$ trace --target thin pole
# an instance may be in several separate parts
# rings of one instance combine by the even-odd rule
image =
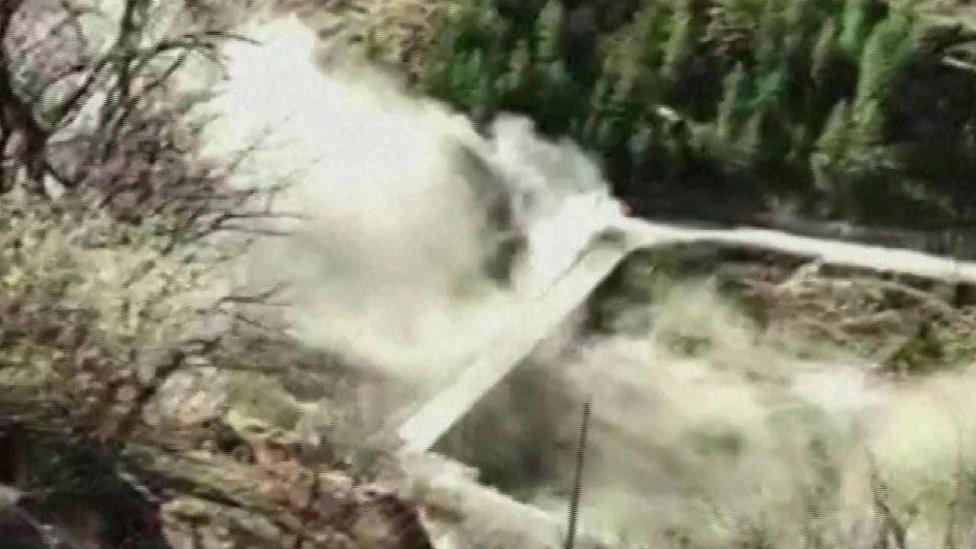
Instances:
[[[583,405],[583,411],[576,456],[576,461],[569,509],[568,528],[565,549],[574,549],[582,487],[582,482],[588,433],[591,411],[591,399],[588,399]]]

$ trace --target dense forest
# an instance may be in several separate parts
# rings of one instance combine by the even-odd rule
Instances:
[[[422,89],[457,106],[483,122],[506,110],[530,115],[544,134],[573,137],[599,158],[618,195],[640,211],[675,213],[684,218],[747,218],[750,212],[788,212],[867,224],[937,229],[965,226],[972,221],[976,195],[970,178],[976,166],[976,67],[972,63],[972,45],[976,32],[960,7],[915,0],[675,0],[638,2],[474,0],[434,3],[426,44],[413,61],[415,81]],[[375,54],[383,52],[376,34],[366,34]]]

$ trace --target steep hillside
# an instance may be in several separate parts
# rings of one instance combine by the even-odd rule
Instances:
[[[481,122],[507,110],[530,115],[546,135],[570,135],[598,156],[617,193],[639,211],[692,218],[747,219],[754,212],[787,211],[860,223],[933,229],[959,228],[972,222],[974,137],[976,75],[972,63],[973,20],[964,4],[915,0],[729,0],[633,2],[447,0],[443,1],[340,3],[338,22],[369,57],[401,65],[420,89],[457,106]]]

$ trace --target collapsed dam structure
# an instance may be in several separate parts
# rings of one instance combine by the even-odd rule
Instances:
[[[398,453],[416,481],[435,486],[443,482],[464,495],[473,510],[485,505],[504,510],[498,523],[508,525],[511,535],[521,543],[530,538],[539,547],[554,547],[566,536],[565,525],[552,515],[507,498],[495,490],[478,484],[475,469],[459,475],[468,481],[457,483],[458,473],[448,473],[457,464],[428,453],[508,376],[521,366],[532,368],[527,362],[534,351],[566,325],[599,287],[633,254],[680,245],[740,249],[769,254],[783,260],[836,271],[904,281],[908,284],[928,286],[934,284],[947,286],[960,306],[976,298],[976,264],[909,250],[798,236],[778,231],[747,228],[727,230],[691,229],[650,223],[633,219],[626,219],[595,236],[588,247],[580,253],[578,261],[543,294],[526,307],[524,316],[498,333],[491,344],[434,397],[416,406],[414,412],[399,428],[397,434],[402,444]],[[578,547],[607,547],[599,532],[589,532],[597,536],[579,540]]]
[[[252,160],[260,175],[305,167],[284,203],[310,219],[295,235],[255,251],[255,274],[283,276],[297,291],[291,313],[297,338],[315,346],[338,347],[354,361],[381,365],[392,378],[421,389],[393,428],[398,487],[430,511],[424,519],[437,547],[559,547],[565,537],[565,495],[561,478],[504,483],[505,472],[552,469],[544,445],[566,444],[558,429],[574,423],[580,394],[593,389],[593,465],[585,477],[582,529],[593,537],[577,540],[577,547],[628,546],[611,540],[614,525],[595,520],[597,513],[642,528],[647,517],[678,513],[687,485],[714,484],[727,504],[749,489],[748,478],[773,470],[787,493],[791,457],[778,446],[781,440],[807,444],[807,425],[780,430],[765,423],[786,408],[815,404],[810,427],[845,431],[827,438],[845,460],[857,415],[878,396],[865,386],[860,363],[812,363],[756,345],[726,317],[718,303],[698,302],[693,294],[678,295],[674,311],[697,313],[695,331],[717,323],[733,349],[719,349],[717,366],[660,350],[646,330],[636,338],[558,339],[624,266],[651,252],[680,247],[769,256],[774,263],[890,281],[908,287],[944,287],[954,307],[973,304],[976,264],[913,251],[747,228],[695,229],[624,218],[593,164],[572,144],[546,142],[523,120],[501,120],[486,137],[474,130],[468,120],[432,102],[403,95],[358,65],[350,74],[305,59],[316,41],[289,24],[265,29],[272,38],[266,45],[230,51],[232,85],[223,100],[227,129],[214,138],[240,137],[263,126],[278,124],[286,139]],[[479,279],[495,205],[509,196],[525,197],[509,214],[522,227],[521,266],[528,288],[514,275],[510,287]],[[549,344],[577,349],[585,364],[552,364],[536,355]],[[466,424],[481,414],[481,426],[540,426],[517,440],[488,428],[465,438]],[[487,192],[471,192],[472,176],[457,168],[472,157],[482,163]],[[496,398],[518,401],[519,411],[484,412]],[[551,392],[522,389],[534,369]],[[300,73],[302,85],[280,85]],[[457,159],[457,144],[472,152]],[[740,353],[743,364],[727,364]],[[804,390],[803,399],[785,394]],[[254,107],[273,104],[282,111]],[[269,266],[289,265],[287,273]],[[369,402],[379,410],[390,403]]]
[[[631,252],[679,244],[709,244],[765,250],[839,268],[894,276],[907,275],[923,279],[950,281],[958,285],[958,292],[965,293],[976,287],[976,264],[912,251],[803,237],[780,232],[756,229],[720,230],[687,229],[653,224],[636,220],[628,220],[620,227],[608,229],[606,238],[599,238],[581,253],[579,261],[540,298],[527,309],[524,317],[500,336],[498,345],[493,345],[461,374],[454,383],[420,408],[399,430],[405,452],[421,452],[429,450],[476,402],[525,359],[538,344],[552,333]]]

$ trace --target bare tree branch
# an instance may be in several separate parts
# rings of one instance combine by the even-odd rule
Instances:
[[[289,285],[285,283],[279,283],[268,289],[251,295],[230,295],[219,298],[212,306],[212,309],[219,309],[221,306],[229,304],[244,305],[255,305],[276,306],[268,301],[283,292]],[[285,304],[276,304],[282,306]]]
[[[3,134],[0,138],[0,157],[4,156],[12,137],[19,136],[19,150],[12,152],[16,162],[27,167],[27,176],[36,185],[39,181],[45,168],[46,143],[50,135],[35,119],[32,108],[21,99],[15,91],[9,56],[3,39],[9,35],[10,23],[23,5],[23,0],[2,0],[0,7],[0,121],[3,127]]]
[[[73,122],[82,101],[89,93],[97,81],[102,72],[108,63],[108,59],[104,58],[98,62],[92,67],[86,80],[54,110],[55,128],[61,129]]]

